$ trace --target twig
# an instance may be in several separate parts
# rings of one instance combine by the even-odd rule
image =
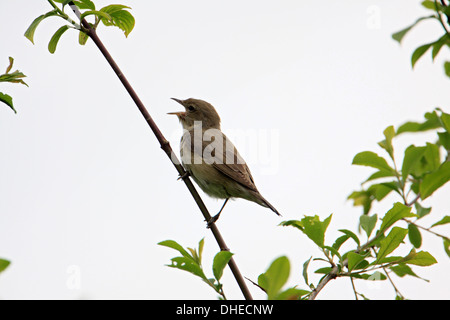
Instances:
[[[97,35],[96,32],[86,20],[82,18],[81,23],[89,37],[90,37],[97,46],[116,74],[135,103],[159,142],[161,147],[175,167],[179,175],[182,176],[186,173],[183,167],[173,151],[168,140],[164,137],[142,102],[110,54]],[[246,300],[252,300],[251,294],[233,258],[231,258],[228,264]],[[200,209],[206,221],[211,221],[211,216],[189,177],[181,180],[183,180]],[[216,225],[212,222],[210,228],[221,250],[229,250]],[[80,19],[81,14],[78,8],[73,2],[68,2],[71,8],[77,16]]]
[[[318,294],[325,286],[328,282],[334,279],[338,276],[339,270],[337,266],[334,266],[330,272],[323,278],[317,286],[311,293],[308,298],[308,300],[315,300],[315,299]]]

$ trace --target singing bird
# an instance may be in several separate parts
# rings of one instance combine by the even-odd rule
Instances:
[[[226,199],[220,210],[208,223],[208,225],[217,221],[223,209],[230,198],[241,198],[251,201],[268,208],[280,216],[279,212],[260,194],[255,185],[254,180],[247,165],[233,144],[220,129],[220,118],[214,107],[206,101],[191,98],[183,100],[171,98],[185,107],[185,111],[167,113],[178,116],[184,130],[180,145],[181,161],[187,172],[207,195],[215,198]]]

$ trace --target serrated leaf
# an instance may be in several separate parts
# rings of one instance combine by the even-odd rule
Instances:
[[[409,240],[414,247],[419,249],[422,243],[422,237],[420,232],[416,225],[410,223],[409,225],[408,223],[408,236]]]
[[[450,179],[450,162],[444,162],[437,170],[425,176],[420,186],[420,190],[421,200],[425,199],[430,196],[438,189],[448,182]]]
[[[56,50],[57,45],[62,35],[70,28],[68,25],[64,25],[58,29],[52,37],[48,45],[48,48],[49,52],[53,54]]]
[[[213,260],[213,272],[215,279],[220,280],[223,274],[223,271],[226,265],[227,265],[233,254],[231,252],[227,251],[219,251],[215,256]]]
[[[46,18],[51,16],[55,16],[58,14],[57,11],[53,10],[55,11],[51,11],[38,17],[33,21],[26,31],[25,30],[24,36],[28,39],[34,44],[34,36],[36,29],[41,22]]]
[[[380,241],[380,248],[378,252],[376,261],[378,262],[381,260],[397,248],[403,241],[403,240],[408,232],[408,230],[398,227],[393,227],[389,234],[384,239]]]

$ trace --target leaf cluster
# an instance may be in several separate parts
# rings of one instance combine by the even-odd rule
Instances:
[[[13,72],[11,72],[13,66],[14,60],[12,57],[9,57],[9,64],[4,74],[0,75],[0,82],[20,83],[21,84],[28,86],[23,80],[26,76],[21,72],[17,70]],[[13,100],[11,96],[7,94],[0,92],[0,102],[2,102],[9,106],[16,114],[17,112],[15,109],[13,104]]]
[[[122,30],[127,37],[133,29],[135,24],[135,20],[132,14],[127,10],[132,8],[124,5],[109,5],[97,10],[92,0],[81,0],[77,1],[65,0],[47,0],[54,9],[41,15],[34,20],[24,34],[34,45],[34,38],[35,32],[40,23],[47,18],[52,17],[58,17],[66,20],[69,24],[63,25],[54,33],[49,42],[48,47],[49,52],[53,54],[56,50],[57,45],[62,35],[69,29],[74,29],[79,31],[79,44],[85,45],[89,37],[89,33],[96,30],[100,22],[106,26],[115,26]],[[90,30],[86,29],[83,25],[78,23],[73,20],[65,12],[66,5],[76,6],[76,10],[86,10],[79,15],[80,21],[89,16],[93,16],[95,20],[90,24]],[[60,7],[56,4],[59,3]]]
[[[424,8],[433,11],[432,15],[421,17],[409,26],[393,34],[392,33],[392,38],[398,42],[401,43],[404,37],[418,24],[423,21],[430,20],[438,21],[443,28],[444,34],[434,41],[422,45],[415,49],[411,57],[411,64],[413,68],[421,57],[430,50],[433,62],[443,47],[450,47],[450,7],[446,5],[442,0],[440,4],[437,0],[426,0],[421,3]],[[450,78],[450,61],[446,61],[444,64],[444,70],[446,75]]]
[[[166,240],[159,243],[159,245],[171,248],[179,252],[181,255],[171,259],[171,264],[166,266],[189,272],[198,277],[217,292],[223,300],[227,300],[220,280],[223,274],[223,270],[233,255],[230,251],[221,251],[216,254],[213,260],[212,266],[213,278],[208,278],[205,274],[202,264],[202,256],[204,244],[204,239],[201,239],[198,246],[198,249],[189,248],[185,248],[173,240]]]

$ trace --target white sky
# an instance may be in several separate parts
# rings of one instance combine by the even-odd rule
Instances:
[[[383,153],[376,145],[388,125],[398,125],[408,120],[421,120],[424,113],[438,106],[449,112],[448,78],[443,75],[443,58],[449,54],[445,49],[433,65],[429,53],[411,71],[410,56],[416,47],[439,37],[442,32],[438,23],[426,22],[410,33],[401,47],[389,37],[392,33],[405,27],[427,12],[415,1],[255,1],[146,1],[124,0],[119,2],[131,6],[137,23],[127,40],[118,29],[99,27],[99,34],[177,153],[182,128],[176,119],[165,113],[181,109],[170,97],[204,99],[213,104],[221,115],[223,131],[229,135],[249,164],[259,190],[283,215],[281,219],[267,209],[244,200],[230,202],[221,216],[218,225],[243,275],[254,280],[280,255],[287,255],[291,261],[290,284],[306,288],[301,274],[303,261],[321,254],[314,244],[296,230],[276,226],[282,219],[300,219],[305,215],[333,216],[326,243],[330,244],[339,234],[338,229],[356,230],[361,208],[353,208],[346,198],[373,171],[351,165],[352,156],[361,151],[370,150]],[[34,18],[51,9],[47,1],[1,1],[0,8],[0,69],[6,68],[9,55],[15,58],[14,68],[26,73],[29,86],[2,84],[0,90],[13,96],[18,115],[5,106],[0,106],[0,256],[13,261],[9,269],[0,275],[0,299],[216,299],[215,293],[195,276],[163,266],[177,253],[156,243],[171,238],[192,248],[205,236],[204,269],[212,276],[211,261],[218,248],[193,200],[135,106],[91,40],[84,48],[77,44],[77,32],[70,30],[63,36],[54,55],[46,51],[51,34],[64,22],[54,18],[44,21],[36,32],[34,46],[22,35]],[[449,259],[445,255],[440,239],[424,233],[423,249],[431,252],[440,263],[431,268],[412,268],[429,282],[411,278],[395,279],[396,286],[408,299],[450,299]],[[422,220],[425,227],[449,214],[449,184],[424,203],[433,206],[432,215]],[[339,279],[330,283],[318,296],[322,299],[354,299],[349,279]],[[394,298],[394,289],[386,282],[369,283],[356,281],[358,291],[373,299]],[[229,298],[241,299],[242,295],[227,267],[223,277],[224,289]],[[424,143],[422,136],[405,135],[396,141],[399,160],[402,148],[411,143]],[[393,195],[374,207],[374,212],[383,213],[398,199]],[[223,203],[209,198],[199,191],[213,215]],[[260,290],[248,283],[255,298],[265,298]],[[80,274],[79,283],[72,284],[74,272]],[[449,235],[449,226],[435,230]],[[310,271],[324,265],[317,262],[310,266]],[[320,277],[311,272],[310,279],[317,282]],[[109,3],[95,0],[98,8]]]

